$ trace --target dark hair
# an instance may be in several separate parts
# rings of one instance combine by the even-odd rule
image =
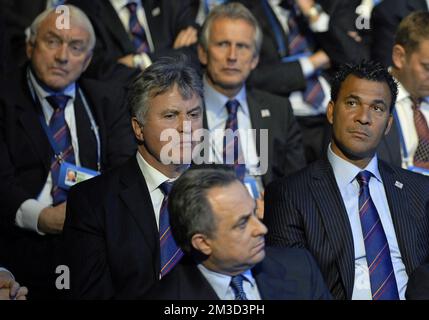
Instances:
[[[227,186],[238,180],[233,170],[225,165],[208,165],[206,166],[192,168],[184,172],[175,182],[169,196],[168,206],[170,217],[170,223],[173,236],[176,242],[182,249],[185,253],[189,254],[193,251],[191,242],[192,236],[198,233],[204,234],[210,237],[216,229],[216,225],[211,206],[207,198],[207,193],[213,188]]]
[[[406,54],[410,54],[418,48],[420,43],[424,40],[429,40],[429,12],[421,11],[417,11],[410,14],[403,19],[400,24],[397,30],[395,38],[395,44],[401,45],[405,50]]]
[[[391,99],[390,113],[392,113],[395,105],[398,92],[398,87],[397,83],[387,70],[381,63],[372,61],[366,61],[364,60],[357,64],[346,64],[342,65],[331,81],[331,99],[334,103],[337,99],[342,84],[349,75],[353,75],[359,78],[377,82],[385,82],[388,86],[390,90],[392,101]]]
[[[184,99],[190,99],[195,94],[203,99],[203,86],[201,78],[194,68],[191,65],[187,57],[182,54],[172,57],[162,57],[157,60],[142,72],[135,80],[132,84],[128,93],[128,105],[131,111],[132,116],[135,116],[142,125],[144,125],[146,115],[149,108],[149,99],[153,98],[164,93],[176,85],[180,93]]]

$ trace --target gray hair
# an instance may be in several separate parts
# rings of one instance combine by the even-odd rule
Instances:
[[[88,17],[82,10],[77,7],[73,5],[65,5],[68,7],[70,15],[70,21],[74,21],[75,24],[84,27],[89,34],[89,51],[93,50],[95,46],[96,38],[94,29]],[[36,40],[39,29],[42,22],[51,14],[56,12],[56,8],[49,8],[38,15],[33,22],[30,27],[30,32],[27,40],[30,44],[34,44]]]
[[[217,225],[211,206],[207,198],[208,191],[216,187],[225,187],[235,182],[240,182],[232,169],[224,165],[211,165],[209,166],[199,166],[189,169],[182,174],[175,182],[169,196],[168,206],[170,217],[170,223],[173,236],[176,242],[182,249],[185,253],[190,254],[194,251],[192,244],[192,238],[195,234],[200,233],[210,237],[214,235]]]
[[[149,108],[149,100],[159,95],[164,93],[176,85],[182,97],[186,100],[192,98],[195,93],[198,96],[203,100],[203,86],[201,78],[195,70],[189,63],[185,55],[179,55],[174,57],[162,57],[156,61],[142,72],[132,84],[128,93],[128,105],[131,111],[132,116],[136,117],[141,126],[145,124],[145,118]]]
[[[215,19],[226,18],[236,20],[240,19],[244,20],[254,27],[255,30],[254,41],[255,56],[259,54],[261,47],[263,38],[263,34],[260,26],[258,22],[251,12],[241,3],[232,2],[225,4],[219,5],[215,7],[211,10],[202,27],[199,39],[199,44],[203,47],[204,51],[208,49],[209,38],[213,21],[217,20]]]

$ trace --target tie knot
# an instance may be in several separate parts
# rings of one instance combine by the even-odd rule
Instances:
[[[240,104],[239,103],[236,99],[232,100],[229,100],[225,105],[227,109],[229,115],[230,114],[237,114],[237,111]]]
[[[70,98],[70,96],[62,94],[57,94],[59,95],[53,95],[49,96],[46,98],[49,103],[53,108],[55,110],[60,109],[64,109],[67,104],[67,103]]]
[[[173,182],[167,181],[166,181],[162,183],[159,187],[166,197],[167,196],[168,196],[173,186]]]
[[[371,172],[364,170],[366,171],[364,171],[359,172],[356,178],[361,187],[365,185],[365,186],[368,185],[369,182],[372,175]]]
[[[126,6],[131,13],[136,13],[137,9],[137,3],[133,1],[129,2],[128,2]]]
[[[415,110],[419,110],[421,105],[422,100],[421,99],[417,99],[410,96],[410,100],[412,101],[412,109]]]

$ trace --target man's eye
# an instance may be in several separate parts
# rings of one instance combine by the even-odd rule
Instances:
[[[165,113],[164,118],[168,119],[172,119],[176,116],[173,114],[166,114]]]
[[[345,103],[349,106],[356,106],[357,104],[357,102],[353,100],[350,100]]]

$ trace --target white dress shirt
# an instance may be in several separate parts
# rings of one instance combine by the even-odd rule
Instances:
[[[330,145],[328,149],[328,160],[332,166],[337,184],[339,189],[346,209],[352,232],[354,248],[355,264],[355,273],[352,300],[371,300],[372,298],[368,266],[366,258],[366,253],[359,213],[359,195],[360,187],[359,183],[356,179],[356,175],[361,171],[366,170],[373,173],[369,183],[369,189],[371,197],[379,215],[388,243],[395,276],[397,283],[400,299],[405,299],[405,294],[408,278],[399,247],[383,183],[378,167],[378,160],[376,156],[372,159],[365,169],[363,170],[338,156],[333,152]]]
[[[235,300],[235,295],[234,291],[230,285],[232,277],[228,275],[222,274],[208,269],[203,265],[199,263],[198,268],[214,290],[220,300]],[[248,300],[261,300],[260,294],[255,280],[252,274],[250,269],[241,274],[246,278],[243,282],[243,289],[245,293]]]
[[[39,215],[43,209],[52,205],[53,201],[51,194],[52,184],[52,177],[50,171],[47,178],[47,179],[41,191],[36,199],[29,199],[23,202],[17,211],[15,219],[16,225],[22,228],[35,231],[42,235],[43,233],[39,232],[37,227]],[[76,90],[75,83],[71,83],[63,92],[71,97],[68,101],[64,111],[65,120],[68,126],[70,132],[72,145],[74,152],[76,166],[80,166],[79,151],[74,105]],[[41,105],[46,124],[49,125],[50,119],[54,112],[53,108],[46,99],[49,96],[53,94],[53,92],[49,92],[40,86],[31,71],[29,73],[29,78],[35,94]]]

